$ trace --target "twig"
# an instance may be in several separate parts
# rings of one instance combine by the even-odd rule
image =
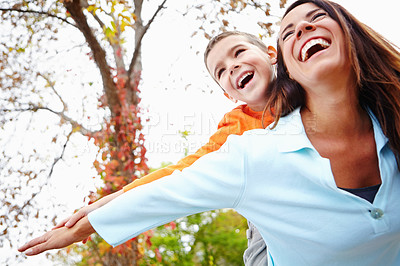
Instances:
[[[0,11],[11,12],[28,13],[36,14],[40,15],[44,15],[50,17],[58,19],[68,24],[77,28],[78,27],[74,24],[70,22],[66,19],[50,13],[43,11],[25,10],[10,8],[0,8]]]
[[[56,90],[53,84],[48,77],[44,75],[39,73],[38,75],[47,81],[48,84],[52,90],[56,95],[59,99],[63,105],[63,109],[64,111],[68,108],[67,107],[65,103],[62,98]]]
[[[87,129],[77,122],[71,118],[67,116],[64,112],[58,112],[51,109],[47,107],[38,106],[30,105],[31,106],[26,108],[6,109],[0,109],[0,113],[3,112],[3,113],[10,112],[26,112],[30,111],[35,112],[39,110],[46,110],[55,114],[59,116],[63,119],[71,124],[73,128],[79,128],[78,132],[79,130],[83,135],[87,135],[93,133],[93,132]]]
[[[63,156],[65,152],[66,147],[70,139],[70,137],[73,133],[74,132],[73,130],[68,134],[67,139],[63,146],[62,151],[59,157],[55,158],[53,163],[52,164],[51,168],[46,180],[47,180],[46,183],[47,183],[51,176],[53,172],[55,166],[60,159],[62,159]],[[18,213],[14,216],[17,217],[22,214],[22,210],[29,205],[31,205],[31,201],[39,194],[40,190],[37,192],[33,193],[31,198],[25,202],[23,206],[21,208],[20,207]]]
[[[132,72],[141,48],[142,39],[157,15],[164,7],[165,4],[167,0],[164,0],[161,4],[157,9],[156,11],[143,29],[143,30],[140,34],[138,39],[136,41],[135,50],[128,70],[129,76],[128,84],[129,84],[131,79],[130,74]]]

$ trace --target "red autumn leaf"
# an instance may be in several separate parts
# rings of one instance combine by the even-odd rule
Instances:
[[[160,262],[162,261],[162,258],[161,253],[160,253],[158,248],[155,248],[155,252],[157,260]]]

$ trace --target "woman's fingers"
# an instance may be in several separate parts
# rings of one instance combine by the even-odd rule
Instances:
[[[66,218],[61,221],[55,225],[52,229],[53,230],[64,226],[72,216],[70,216]]]
[[[32,255],[27,253],[32,253],[32,249],[36,246],[40,245],[48,240],[49,236],[49,233],[47,233],[30,241],[25,244],[19,248],[18,247],[18,251],[22,252],[26,251],[28,251],[24,253],[27,255]],[[39,254],[38,252],[37,254]]]
[[[47,243],[45,242],[46,243],[39,244],[33,247],[28,249],[27,251],[26,249],[25,255],[30,256],[36,255],[42,253],[44,251],[49,250],[45,248],[47,247],[45,247]]]
[[[58,249],[66,247],[74,243],[82,241],[88,238],[91,234],[95,232],[94,228],[91,225],[87,217],[82,217],[71,229],[65,226],[50,231],[41,236],[34,239],[28,242],[19,248],[17,249],[21,252],[25,252],[25,254],[29,256],[36,255],[48,250],[54,249]]]

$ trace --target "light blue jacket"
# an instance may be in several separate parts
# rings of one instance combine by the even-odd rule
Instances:
[[[219,150],[204,156],[182,172],[176,171],[172,175],[128,191],[108,204],[89,214],[89,221],[97,232],[110,244],[117,245],[147,230],[184,216],[199,212],[222,208],[233,208],[249,220],[258,228],[268,247],[268,265],[312,265],[400,265],[400,176],[393,152],[389,148],[388,142],[375,118],[372,118],[382,183],[373,203],[337,188],[328,159],[322,158],[311,144],[304,131],[299,108],[289,115],[281,119],[274,130],[255,129],[247,132],[242,136],[231,135],[225,145]]]

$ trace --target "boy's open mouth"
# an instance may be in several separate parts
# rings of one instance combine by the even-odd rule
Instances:
[[[243,89],[251,80],[254,76],[254,72],[247,72],[243,74],[240,78],[237,85],[238,89]]]
[[[313,39],[309,41],[305,44],[301,50],[299,57],[299,60],[303,62],[307,60],[312,57],[312,56],[318,52],[326,49],[326,48],[330,47],[331,43],[326,40],[322,38],[317,38],[319,39]]]

